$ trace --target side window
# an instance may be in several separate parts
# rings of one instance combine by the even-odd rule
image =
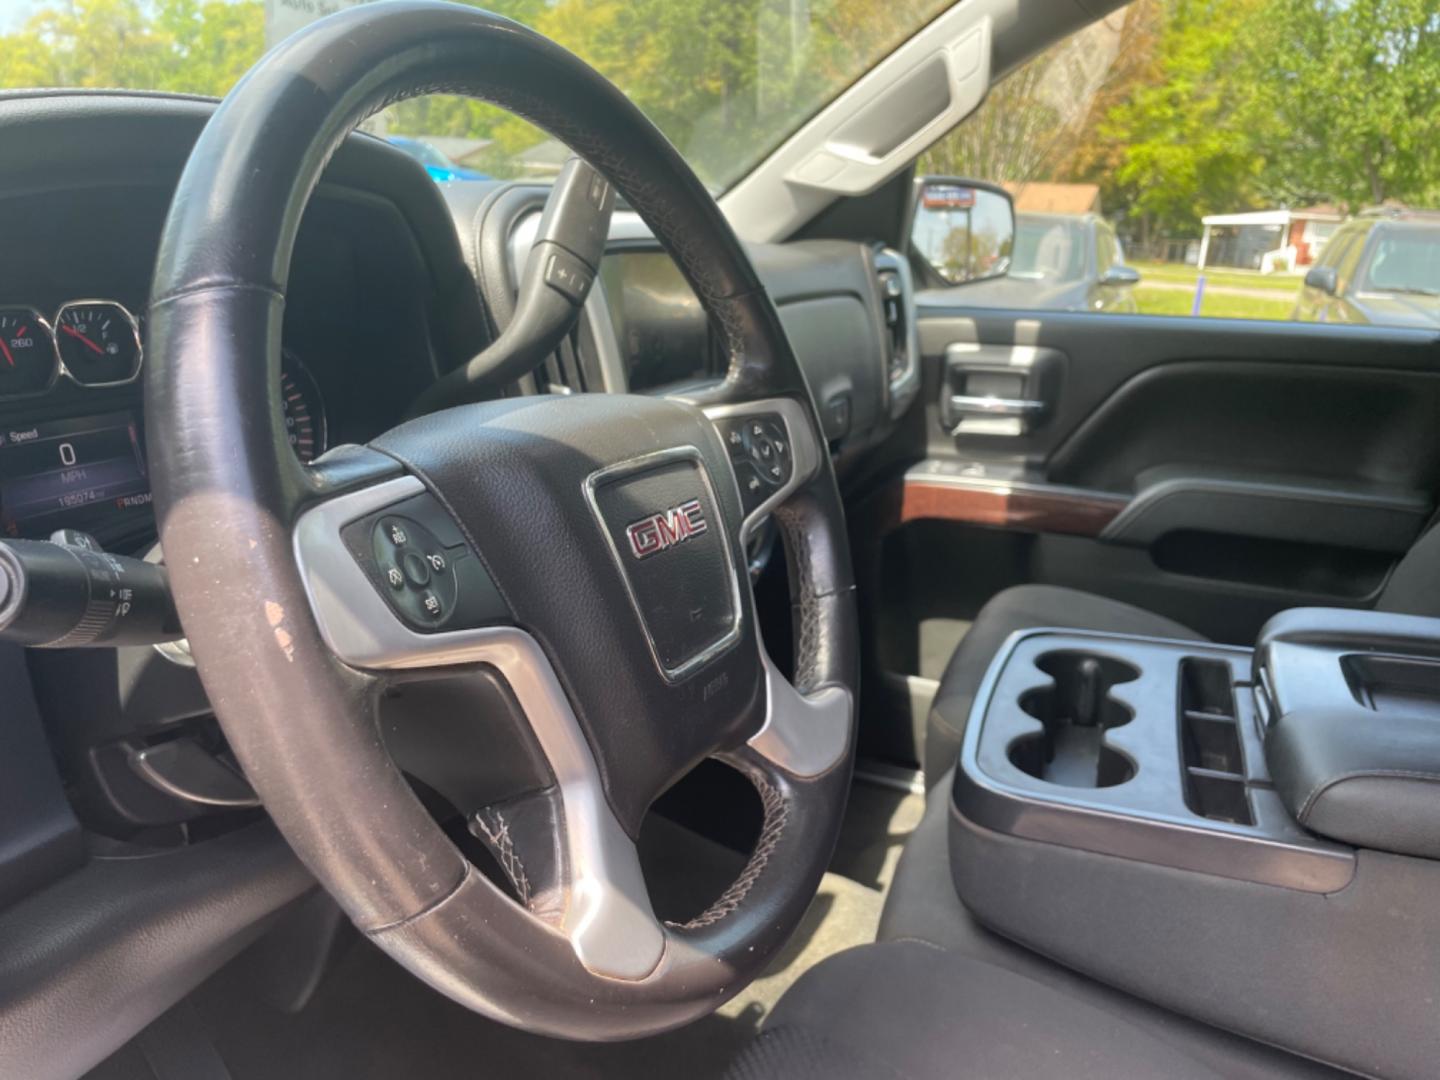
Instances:
[[[1429,273],[1440,261],[1440,227],[1440,153],[1430,108],[1391,109],[1384,102],[1428,100],[1440,63],[1434,5],[1336,3],[1332,0],[1135,0],[1057,44],[995,84],[981,107],[919,158],[917,175],[1000,185],[1015,200],[1015,252],[1006,279],[955,283],[956,305],[1018,307],[1028,293],[1035,309],[1281,320],[1311,317],[1301,299],[1308,270],[1333,265],[1342,283],[1394,281],[1395,291],[1440,289]],[[1095,280],[1076,280],[1059,289],[1059,243],[1065,221],[1091,221],[1094,214],[1110,225],[1093,233],[1093,264],[1081,276],[1109,276],[1114,304],[1080,304],[1076,298],[1094,294]],[[1406,239],[1386,250],[1392,274],[1368,275],[1367,218],[1380,216]],[[1383,323],[1407,305],[1376,304],[1352,320]],[[1333,102],[1343,86],[1348,104],[1339,123]]]

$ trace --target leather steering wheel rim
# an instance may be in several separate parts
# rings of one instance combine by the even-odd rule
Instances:
[[[362,931],[415,973],[462,1004],[519,1028],[571,1038],[617,1040],[673,1028],[707,1013],[756,977],[799,922],[830,859],[848,787],[853,754],[857,624],[841,503],[811,396],[773,307],[716,203],[665,138],[615,87],[566,51],[513,22],[466,7],[420,0],[359,7],[321,21],[271,51],[218,106],[182,174],[163,233],[152,290],[146,408],[155,501],[176,600],[200,674],[226,735],[281,833]],[[744,628],[731,652],[736,698],[746,703],[706,752],[738,767],[760,790],[767,811],[760,842],[739,880],[698,920],[659,928],[659,953],[632,972],[623,949],[591,941],[604,963],[588,960],[574,925],[519,905],[472,867],[432,820],[386,752],[373,711],[386,676],[338,650],[298,546],[298,525],[350,495],[401,481],[436,493],[475,544],[476,531],[446,488],[451,474],[486,470],[435,448],[474,437],[547,446],[577,426],[596,461],[616,460],[626,426],[671,432],[693,452],[697,469],[717,482],[728,465],[712,420],[758,401],[786,409],[792,437],[819,450],[773,511],[791,573],[795,658],[793,681],[779,683],[762,657],[748,588],[736,619]],[[365,448],[345,448],[307,469],[291,453],[278,413],[281,329],[291,254],[302,213],[330,156],[360,120],[397,100],[435,91],[485,98],[550,131],[602,172],[653,230],[700,298],[730,360],[724,383],[681,404],[623,397],[466,407],[404,425]],[[572,701],[605,791],[600,805],[632,840],[653,790],[623,781],[613,745],[667,746],[674,729],[608,731],[603,711]],[[511,636],[560,669],[559,691],[576,700],[579,678],[561,626],[549,624]],[[792,754],[824,721],[841,734],[817,768]],[[725,476],[711,509],[729,532],[744,515],[738,488]],[[652,700],[683,700],[724,681],[654,679]],[[592,564],[583,580],[600,596],[613,595],[615,568]],[[709,735],[702,730],[666,762],[666,784]],[[776,696],[791,693],[799,726],[787,733],[778,726]],[[562,878],[560,904],[584,904],[585,880]],[[504,571],[505,554],[487,550],[476,544],[485,565]]]

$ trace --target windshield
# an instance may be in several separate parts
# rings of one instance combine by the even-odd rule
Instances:
[[[1083,247],[1084,229],[1082,223],[1018,215],[1010,274],[1014,277],[1034,279],[1079,280],[1083,275]]]
[[[420,140],[402,136],[394,136],[390,141],[395,145],[423,164],[429,166],[440,168],[452,168],[453,164],[450,160],[432,146]]]
[[[1440,228],[1389,228],[1381,231],[1377,237],[1367,274],[1367,289],[1372,291],[1440,295]]]
[[[478,5],[519,20],[577,53],[628,94],[682,152],[708,186],[718,192],[733,184],[803,123],[954,0],[679,0],[494,0]],[[222,96],[271,44],[325,13],[355,4],[351,0],[0,0],[0,86],[7,88],[62,87],[149,89]],[[401,104],[366,124],[375,134],[414,137],[441,147],[456,164],[494,177],[552,177],[567,153],[557,143],[496,107],[463,99],[432,97]]]

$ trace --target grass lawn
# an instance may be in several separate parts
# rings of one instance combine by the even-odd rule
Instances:
[[[1296,304],[1292,291],[1273,300],[1266,298],[1217,294],[1207,291],[1202,302],[1201,316],[1219,318],[1288,320]],[[1169,289],[1147,289],[1143,283],[1135,288],[1134,294],[1140,314],[1180,316],[1190,316],[1193,303],[1193,294]]]
[[[1271,290],[1288,294],[1292,299],[1299,290],[1302,279],[1299,275],[1280,274],[1262,275],[1257,272],[1251,272],[1227,269],[1211,269],[1206,272],[1207,285],[1222,285]],[[1171,263],[1136,262],[1131,264],[1140,272],[1143,282],[1147,280],[1177,283],[1193,286],[1198,276],[1197,268],[1188,265]]]

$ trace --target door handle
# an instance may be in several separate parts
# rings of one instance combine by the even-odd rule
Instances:
[[[949,413],[955,417],[983,417],[1029,419],[1041,413],[1046,407],[1043,401],[990,396],[952,395],[949,399]]]

